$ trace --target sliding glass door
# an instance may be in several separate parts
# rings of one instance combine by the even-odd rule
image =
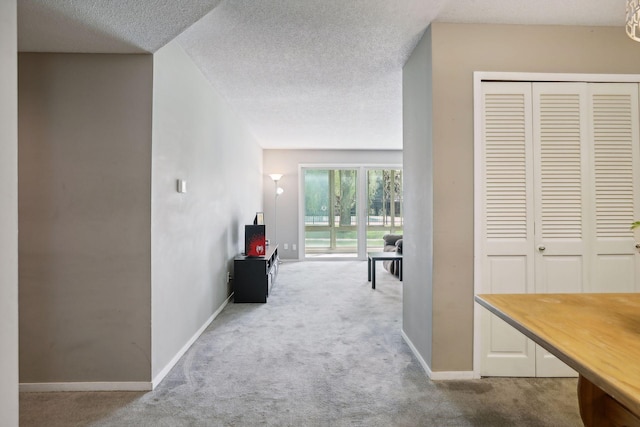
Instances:
[[[367,251],[381,251],[383,247],[382,235],[390,233],[401,234],[403,225],[402,214],[402,174],[400,169],[386,169],[360,166],[356,168],[336,168],[306,167],[302,168],[304,200],[304,250],[305,258],[329,257],[348,257],[364,259]]]
[[[403,234],[403,226],[402,181],[402,171],[399,169],[369,169],[367,172],[367,186],[368,190],[367,205],[367,221],[366,225],[367,245],[367,252],[378,251],[382,251],[384,245],[382,238],[385,234]]]
[[[305,219],[305,256],[344,256],[358,257],[358,222],[357,213],[358,171],[353,169],[304,169]]]

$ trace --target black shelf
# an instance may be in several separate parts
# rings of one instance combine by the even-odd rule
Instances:
[[[243,255],[236,256],[234,260],[234,278],[233,282],[235,303],[266,303],[268,296],[275,281],[278,271],[278,245],[268,246],[265,256],[259,257],[250,257]]]

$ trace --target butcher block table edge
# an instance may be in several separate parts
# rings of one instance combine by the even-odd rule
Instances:
[[[578,393],[582,418],[586,425],[600,425],[597,421],[593,423],[585,419],[586,412],[593,411],[589,406],[594,402],[584,402],[585,395],[590,395],[590,386],[596,386],[630,413],[621,415],[622,422],[607,425],[640,425],[640,293],[584,294],[484,294],[475,296],[475,301],[540,345],[580,374]],[[602,420],[609,419],[604,414]]]

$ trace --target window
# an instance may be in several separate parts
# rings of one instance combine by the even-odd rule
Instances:
[[[369,169],[367,173],[368,200],[367,205],[367,251],[381,251],[383,247],[382,237],[386,234],[403,234],[402,181],[402,172],[398,169]]]
[[[402,210],[402,173],[399,168],[389,169],[368,167],[350,168],[306,168],[302,168],[304,199],[304,248],[305,257],[354,257],[364,258],[367,251],[381,251],[383,247],[382,235],[390,233],[401,234],[403,225]]]

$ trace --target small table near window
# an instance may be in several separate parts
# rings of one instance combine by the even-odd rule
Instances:
[[[401,281],[403,280],[402,271],[402,253],[392,252],[372,252],[368,254],[368,279],[372,284],[372,289],[375,289],[375,262],[379,260],[387,260],[394,261],[398,267],[399,279]]]

